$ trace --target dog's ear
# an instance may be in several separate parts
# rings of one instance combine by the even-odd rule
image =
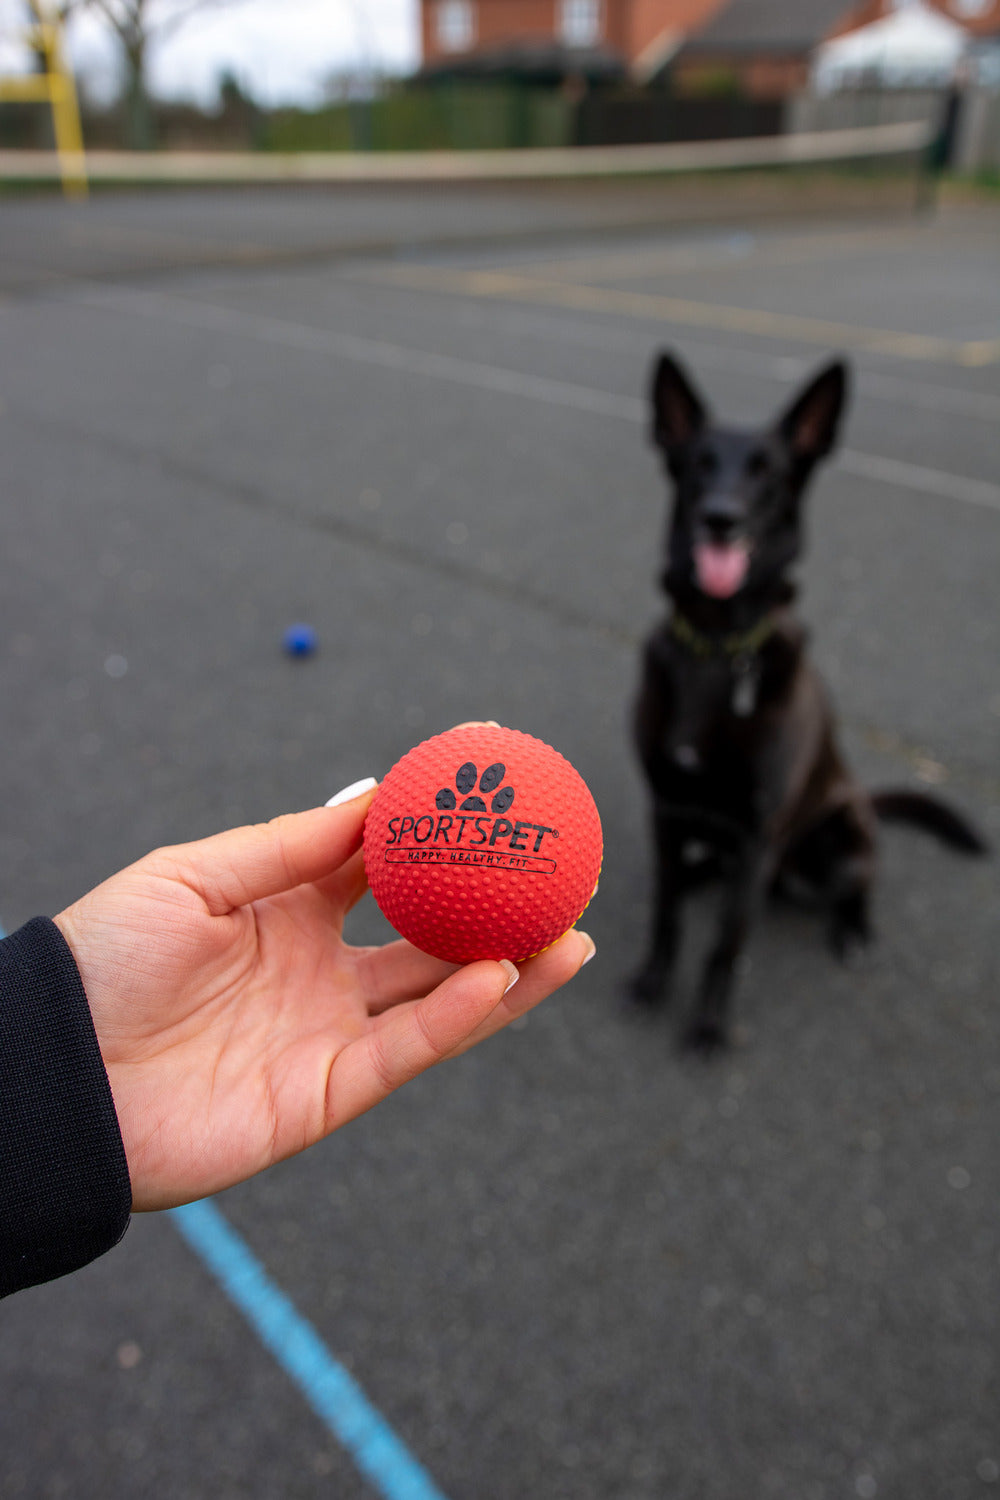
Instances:
[[[651,392],[653,442],[662,449],[669,459],[680,451],[704,426],[707,414],[706,409],[685,372],[672,355],[663,352],[654,367]]]
[[[781,437],[786,441],[795,457],[811,464],[824,457],[831,451],[836,441],[840,418],[846,401],[848,373],[846,364],[839,360],[827,366],[810,381],[779,420],[777,429]]]

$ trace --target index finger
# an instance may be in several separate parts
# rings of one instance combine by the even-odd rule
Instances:
[[[361,846],[365,819],[375,788],[345,804],[282,815],[267,823],[238,828],[192,843],[160,851],[160,858],[171,861],[174,874],[200,896],[212,916],[222,915],[254,901],[279,894],[304,884],[325,881],[341,868]]]

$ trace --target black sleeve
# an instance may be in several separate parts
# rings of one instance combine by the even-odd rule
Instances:
[[[36,918],[0,943],[0,1296],[73,1272],[117,1244],[127,1228],[131,1207],[130,1178],[113,1100],[82,982],[72,955],[57,926],[46,918]]]

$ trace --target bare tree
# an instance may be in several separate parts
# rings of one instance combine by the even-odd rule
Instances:
[[[133,149],[145,150],[152,146],[152,123],[147,84],[147,65],[149,49],[172,35],[195,14],[239,3],[239,0],[89,0],[90,7],[103,15],[116,33],[121,46],[125,67],[126,126],[128,143]]]
[[[34,70],[43,74],[48,68],[48,50],[41,32],[43,27],[54,26],[63,31],[66,23],[74,12],[78,12],[86,6],[87,0],[56,0],[26,0],[26,8],[30,24],[27,36],[28,45],[32,53]]]

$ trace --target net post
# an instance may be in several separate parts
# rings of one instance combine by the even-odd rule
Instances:
[[[25,39],[42,61],[43,71],[32,76],[0,79],[0,97],[11,101],[47,103],[51,111],[56,149],[64,195],[85,200],[89,194],[83,137],[75,82],[65,59],[61,22],[48,10],[46,0],[27,0],[34,22]]]

